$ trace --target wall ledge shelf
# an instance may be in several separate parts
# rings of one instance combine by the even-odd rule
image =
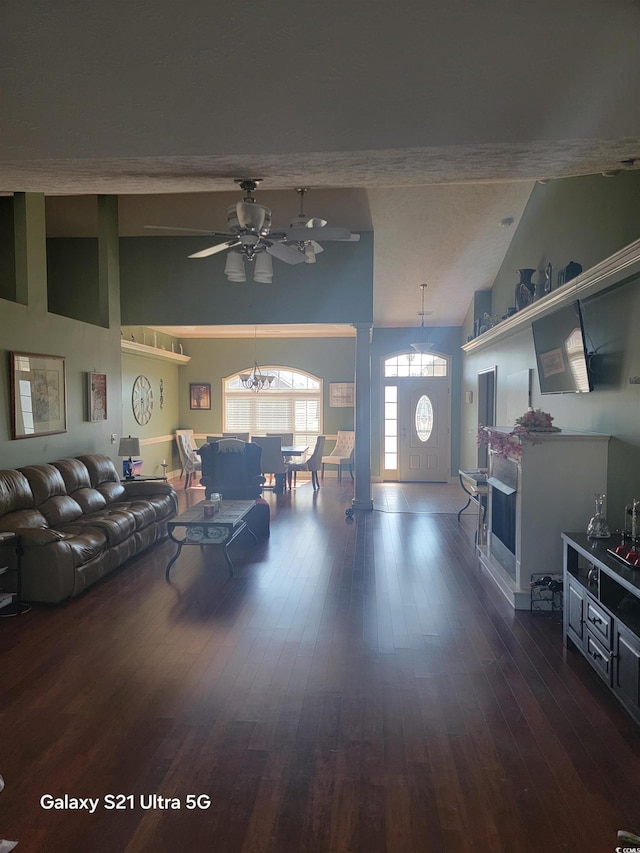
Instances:
[[[160,360],[169,361],[181,364],[186,364],[190,362],[191,357],[186,355],[165,350],[155,347],[129,340],[121,339],[121,350],[136,355],[154,358]]]
[[[470,353],[495,344],[529,326],[535,320],[578,299],[584,300],[606,290],[625,283],[640,275],[640,238],[621,250],[587,270],[581,273],[575,278],[495,326],[462,346],[463,352]]]

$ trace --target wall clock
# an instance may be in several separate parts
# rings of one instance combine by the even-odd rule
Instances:
[[[132,405],[134,416],[138,424],[143,425],[147,424],[151,418],[153,405],[153,394],[150,381],[145,375],[140,375],[134,380],[132,395]]]

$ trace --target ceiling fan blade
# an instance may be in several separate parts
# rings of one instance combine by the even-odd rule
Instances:
[[[305,255],[296,247],[290,246],[279,242],[263,241],[267,246],[266,251],[274,257],[289,264],[293,265],[301,263],[305,263]]]
[[[192,254],[187,257],[192,258],[204,258],[220,252],[234,247],[240,245],[240,240],[234,239],[208,248]]]
[[[310,218],[304,227],[309,228],[324,228],[327,224],[327,220],[320,218]]]
[[[219,232],[210,230],[206,230],[194,228],[189,228],[177,226],[149,225],[145,225],[144,228],[150,230],[157,230],[178,231],[187,232],[193,234],[204,234],[210,236],[233,237],[234,235],[228,232]]]
[[[263,227],[266,215],[266,210],[264,206],[259,204],[243,201],[239,201],[236,205],[236,213],[239,224],[242,228],[249,228],[259,232]]]
[[[320,244],[313,240],[309,241],[312,247],[315,254],[318,254],[324,251],[323,247]]]
[[[297,241],[302,242],[313,239],[350,241],[351,237],[350,229],[344,228],[327,226],[320,228],[307,228],[309,227],[283,229],[275,233],[271,233],[270,237],[274,239],[285,239],[289,241]]]

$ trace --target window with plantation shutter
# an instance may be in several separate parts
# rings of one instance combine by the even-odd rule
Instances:
[[[241,371],[223,381],[223,431],[228,432],[238,431],[243,432],[249,431],[250,435],[264,435],[268,433],[294,433],[294,444],[314,446],[316,437],[321,433],[323,388],[322,379],[288,367],[261,366],[262,373],[272,374],[275,378],[271,386],[256,393],[243,387],[239,377],[248,370]]]

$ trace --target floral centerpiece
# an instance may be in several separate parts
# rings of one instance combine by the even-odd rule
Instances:
[[[494,455],[504,458],[510,457],[519,460],[522,455],[522,446],[525,441],[531,444],[541,443],[535,434],[539,433],[560,432],[559,428],[552,426],[553,416],[538,409],[530,408],[526,413],[516,419],[514,427],[509,433],[492,427],[479,426],[477,440],[478,445],[487,444],[490,450]]]
[[[529,408],[527,412],[515,420],[515,430],[530,432],[558,432],[560,429],[552,425],[553,416],[538,409]]]

